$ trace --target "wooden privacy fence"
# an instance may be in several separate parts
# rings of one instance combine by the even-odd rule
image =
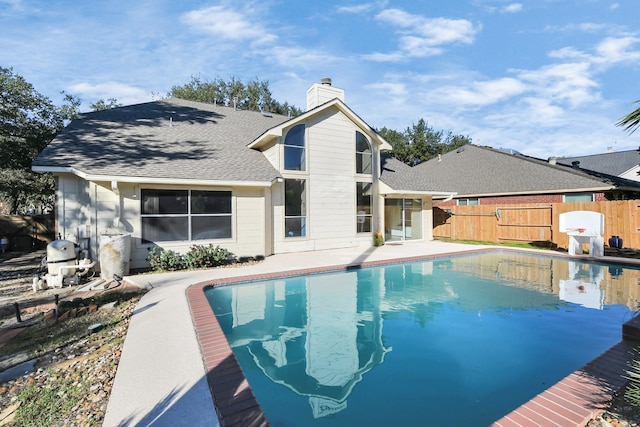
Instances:
[[[559,232],[559,215],[565,212],[581,210],[604,213],[605,226],[604,231],[605,245],[613,234],[622,237],[624,248],[640,248],[640,223],[638,215],[640,200],[585,202],[540,204],[491,205],[437,207],[433,207],[434,221],[433,233],[435,238],[448,238],[456,240],[465,240],[486,241],[499,243],[510,242],[528,242],[537,243],[548,242],[564,248],[568,246],[567,234]]]
[[[4,238],[8,239],[9,243],[8,251],[28,251],[45,248],[47,244],[54,239],[54,235],[55,221],[52,213],[47,215],[26,216],[10,215],[0,215],[0,238]]]

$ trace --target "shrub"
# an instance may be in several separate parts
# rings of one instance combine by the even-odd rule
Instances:
[[[187,253],[183,255],[179,254],[172,250],[166,250],[156,246],[149,249],[149,256],[148,260],[151,268],[155,271],[173,271],[187,269],[212,268],[229,263],[235,257],[228,250],[220,247],[209,244],[208,246],[198,245],[192,246]]]
[[[231,253],[227,250],[223,248],[209,244],[208,246],[198,245],[192,246],[188,252],[183,257],[188,268],[210,268],[220,266],[228,263],[231,257]]]
[[[149,256],[148,260],[152,269],[156,271],[173,271],[185,269],[186,267],[183,256],[172,250],[166,250],[156,246],[149,249]]]

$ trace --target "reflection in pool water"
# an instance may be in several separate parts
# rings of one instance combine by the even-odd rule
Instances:
[[[639,271],[616,266],[615,275],[606,266],[564,259],[496,252],[485,254],[353,270],[220,287],[207,290],[208,299],[271,425],[377,425],[424,424],[427,418],[432,425],[486,425],[532,397],[607,349],[621,339],[621,324],[631,316],[626,304],[636,304]]]

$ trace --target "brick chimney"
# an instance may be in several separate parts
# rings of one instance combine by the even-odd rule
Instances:
[[[345,101],[344,90],[332,86],[331,78],[322,78],[320,83],[315,83],[307,90],[307,110],[310,110],[318,106],[337,98],[344,102]]]

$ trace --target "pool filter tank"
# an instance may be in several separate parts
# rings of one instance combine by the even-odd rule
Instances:
[[[42,275],[36,275],[33,280],[33,287],[34,291],[51,287],[61,288],[65,285],[78,284],[89,272],[96,263],[88,259],[77,260],[80,249],[73,242],[66,240],[55,240],[47,245],[46,257],[43,261],[43,268],[46,260],[46,274]]]

